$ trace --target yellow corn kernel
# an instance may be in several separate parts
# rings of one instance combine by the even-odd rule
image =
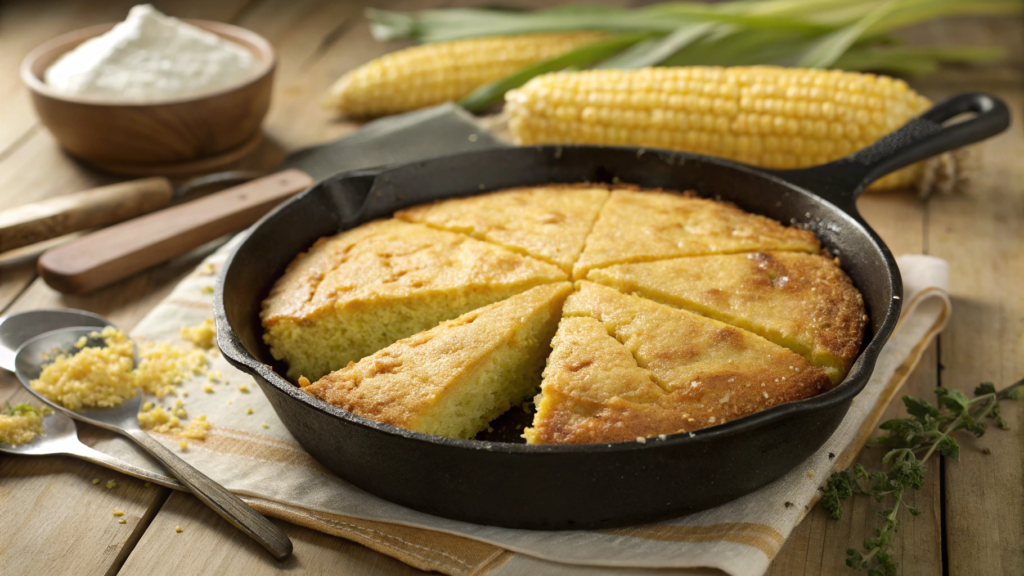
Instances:
[[[397,51],[378,58],[348,72],[332,85],[324,99],[325,107],[353,116],[375,116],[405,112],[460,99],[482,85],[508,76],[527,66],[564,54],[576,48],[605,38],[607,34],[592,32],[567,32],[484,37],[421,45]]]
[[[550,73],[533,79],[523,86],[506,94],[506,110],[512,135],[517,144],[614,144],[671,149],[713,155],[767,168],[786,169],[799,168],[835,160],[867,146],[926,110],[931,103],[901,81],[873,74],[764,66],[723,68],[703,67],[666,67],[635,70],[598,70]],[[920,163],[895,172],[873,184],[873,190],[913,185],[922,174]]]

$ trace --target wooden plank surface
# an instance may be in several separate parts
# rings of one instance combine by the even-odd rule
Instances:
[[[418,571],[357,544],[279,521],[296,545],[296,556],[280,565],[190,495],[173,493],[71,458],[1,457],[0,465],[0,574],[29,572],[42,574],[273,573],[284,570],[315,573],[400,574]],[[983,147],[987,163],[983,181],[967,195],[921,201],[909,193],[864,197],[858,205],[896,254],[922,251],[948,258],[953,268],[956,313],[939,346],[931,347],[907,384],[907,393],[926,397],[939,382],[967,390],[983,378],[1004,384],[1024,374],[1021,351],[1024,344],[1024,256],[1021,252],[1024,241],[1024,140],[1018,120],[1013,134]],[[931,465],[924,489],[910,497],[923,516],[904,522],[896,541],[903,574],[1024,574],[1024,432],[1019,409],[1007,409],[1013,432],[994,431],[976,444],[965,443],[963,462]],[[343,71],[398,46],[374,43],[359,15],[365,2],[322,0],[234,0],[227,2],[184,0],[155,4],[173,15],[231,21],[263,33],[277,48],[280,58],[273,105],[266,123],[268,156],[354,131],[356,124],[335,119],[318,105],[321,93]],[[0,4],[0,108],[0,205],[12,205],[113,181],[68,159],[37,124],[15,70],[24,52],[55,34],[121,17],[132,1],[48,2],[44,11],[39,3],[24,0]],[[12,311],[43,307],[78,307],[104,314],[129,329],[199,261],[200,251],[91,295],[72,297],[57,294],[36,279],[30,265],[0,266],[0,310]],[[1019,117],[1024,96],[1020,67],[1024,27],[1019,20],[992,18],[939,22],[917,29],[910,35],[925,42],[990,44],[993,37],[1004,39],[1011,55],[1008,65],[955,69],[918,85],[929,96],[976,89],[991,89],[1010,101]],[[875,504],[861,499],[849,506],[843,522],[830,521],[820,509],[812,510],[784,546],[772,566],[772,574],[847,574],[845,551],[876,529]],[[441,4],[427,0],[392,0],[387,7],[406,10]],[[9,375],[0,375],[0,402],[19,390]],[[90,484],[94,478],[117,478],[118,488],[109,490]],[[120,526],[109,513],[115,506],[128,513],[128,523]],[[877,463],[880,454],[868,450],[860,459],[865,465]],[[903,415],[901,406],[891,406],[886,416]],[[993,456],[981,455],[981,446],[991,448]]]

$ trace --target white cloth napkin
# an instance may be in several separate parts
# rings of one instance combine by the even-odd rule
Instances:
[[[851,464],[888,405],[935,335],[944,328],[952,307],[947,293],[949,268],[943,260],[927,256],[909,255],[898,258],[905,288],[903,313],[898,326],[880,355],[872,378],[854,402],[840,427],[819,451],[782,478],[749,495],[713,509],[661,523],[598,531],[533,531],[481,526],[428,515],[382,500],[355,487],[321,467],[291,437],[251,378],[232,368],[221,356],[211,357],[211,368],[223,372],[222,382],[213,384],[214,393],[203,393],[207,378],[196,378],[182,385],[190,394],[183,400],[190,417],[205,413],[213,426],[207,441],[193,441],[182,457],[265,513],[362,543],[418,567],[455,575],[484,574],[564,574],[589,573],[643,574],[653,567],[690,574],[725,572],[737,576],[762,575],[790,533],[819,498],[818,488],[833,471]],[[178,340],[181,326],[198,324],[211,316],[211,287],[231,245],[214,253],[139,324],[132,335],[142,340]],[[119,439],[103,439],[95,447],[143,467],[144,461],[132,459],[133,448]],[[160,439],[177,452],[179,438],[167,436]]]

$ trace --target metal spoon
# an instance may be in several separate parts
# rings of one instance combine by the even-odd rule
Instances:
[[[292,543],[279,528],[220,485],[187,463],[139,428],[137,416],[141,406],[141,396],[137,395],[112,408],[94,408],[72,411],[38,394],[31,386],[31,381],[39,377],[45,364],[44,356],[56,349],[75,352],[74,344],[80,338],[94,332],[95,328],[69,328],[46,333],[33,338],[20,347],[15,358],[16,375],[26,389],[55,410],[73,418],[124,435],[137,443],[159,461],[194,494],[226,520],[261,544],[278,560],[286,559],[292,552]],[[88,339],[86,347],[102,347],[106,345],[102,339]]]
[[[94,327],[101,328],[112,324],[103,317],[86,311],[69,309],[59,310],[35,310],[11,314],[0,317],[0,368],[13,372],[15,371],[15,353],[20,346],[37,335],[64,328],[79,327]]]
[[[125,473],[140,479],[156,483],[170,488],[183,489],[182,485],[173,478],[132,465],[124,461],[94,449],[82,443],[78,437],[74,420],[59,412],[53,412],[43,418],[45,435],[38,436],[30,442],[14,446],[0,443],[0,452],[22,455],[71,455],[96,464]]]

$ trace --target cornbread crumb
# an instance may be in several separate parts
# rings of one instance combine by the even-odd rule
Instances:
[[[124,512],[118,509],[114,509],[112,513],[113,516],[118,517],[124,516]]]
[[[91,481],[93,485],[96,485],[101,481],[97,478],[96,478]]]
[[[214,382],[220,381],[222,378],[222,372],[218,370],[213,371],[208,371],[206,375],[209,381]]]
[[[126,524],[126,519],[124,518],[119,518],[118,521],[119,524]]]
[[[214,275],[216,272],[214,265],[210,263],[207,263],[202,266],[200,271],[200,275]]]
[[[188,444],[187,441],[183,440],[182,439],[179,443],[180,448],[184,451],[185,450],[188,448]]]
[[[180,418],[187,418],[187,411],[182,408],[178,408],[180,409],[175,410],[174,415]]]
[[[259,425],[264,428],[269,428],[269,425],[266,423],[264,422]]]
[[[184,344],[173,344],[164,342],[156,343],[142,342],[139,346],[140,363],[135,370],[135,385],[142,388],[145,392],[155,395],[159,398],[174,393],[175,388],[188,377],[198,375],[208,365],[208,359],[204,351]]]
[[[104,486],[108,489],[112,489],[116,487],[117,485],[116,481],[112,480],[109,480]]]
[[[201,348],[206,349],[212,348],[215,344],[216,331],[214,321],[208,318],[198,325],[194,326],[185,326],[180,329],[180,334],[183,339]]]
[[[149,401],[147,401],[147,402],[143,404],[142,409],[143,411],[147,411],[152,410],[154,406],[153,402]]]
[[[182,531],[182,527],[180,526],[176,526],[175,528],[175,532],[177,533],[181,533]]]
[[[213,387],[209,384],[205,384],[203,388],[204,392],[207,393],[212,393],[214,392]]]
[[[215,290],[214,286],[206,286],[202,287],[201,292],[205,294],[211,294],[215,292]]]
[[[135,384],[132,374],[134,362],[134,345],[121,330],[108,326],[101,331],[91,333],[90,338],[102,338],[106,343],[106,347],[85,347],[87,340],[84,336],[74,345],[81,350],[73,355],[64,352],[57,354],[52,363],[44,367],[39,378],[31,382],[32,388],[43,396],[72,410],[79,410],[84,407],[113,407],[121,404],[124,400],[135,396]]]
[[[184,429],[179,432],[180,436],[191,439],[206,440],[210,425],[206,420],[206,415],[201,415],[190,421],[188,425]]]
[[[248,416],[249,415],[253,414],[253,409],[250,407],[248,407],[245,412]]]
[[[140,425],[143,429],[150,429],[156,432],[169,433],[175,429],[180,427],[180,419],[160,405],[148,411],[138,413],[138,418]]]
[[[19,403],[12,406],[8,404],[0,413],[0,444],[17,445],[29,442],[39,435],[45,435],[43,423],[43,417],[51,412],[47,407],[36,408],[27,403]]]
[[[637,437],[636,440],[637,443],[644,444],[646,443],[646,438],[642,437]]]
[[[244,385],[239,385],[238,388],[240,392],[247,393],[249,392],[249,389],[247,385],[243,384]]]

